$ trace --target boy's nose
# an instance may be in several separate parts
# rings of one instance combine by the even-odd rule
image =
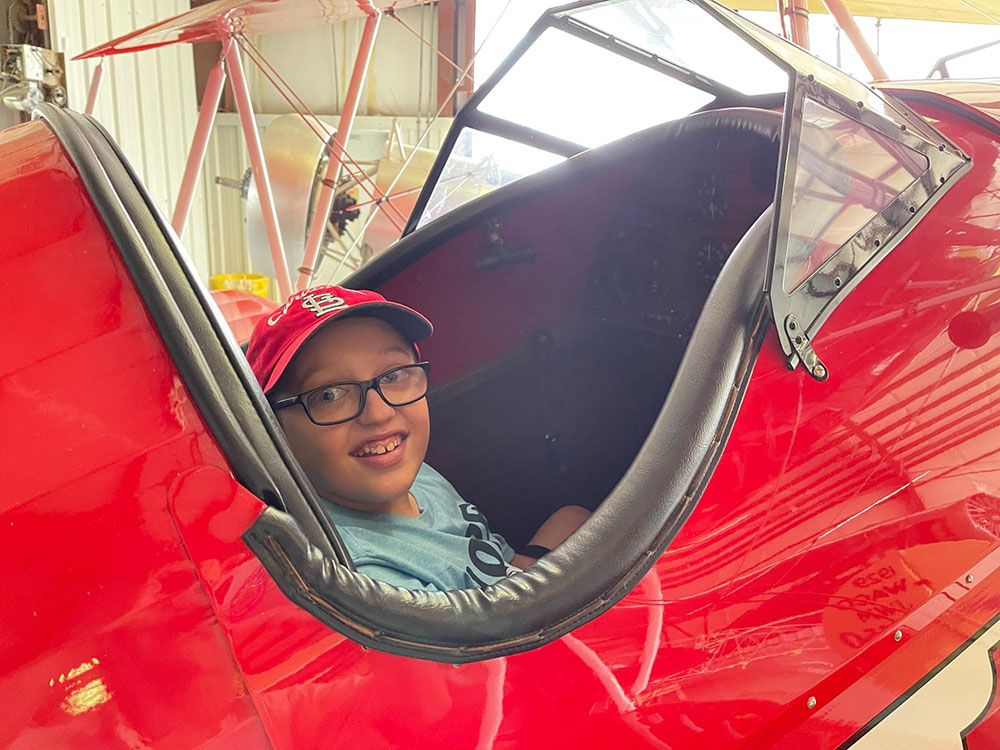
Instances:
[[[366,424],[378,423],[392,417],[394,413],[394,407],[388,404],[374,388],[367,391],[364,409],[358,419],[359,423]]]

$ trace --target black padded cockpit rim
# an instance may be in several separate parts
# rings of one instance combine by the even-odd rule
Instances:
[[[642,451],[602,508],[563,545],[527,571],[486,589],[442,593],[397,589],[355,572],[315,546],[299,527],[309,516],[299,507],[300,520],[269,507],[243,537],[287,596],[326,624],[363,645],[398,654],[451,663],[476,661],[532,649],[568,632],[610,608],[626,594],[652,566],[695,507],[732,428],[758,352],[768,329],[758,237],[771,222],[768,210],[744,238],[749,255],[735,250],[700,318],[675,383]],[[187,313],[204,318],[206,313],[198,301],[182,313],[175,295],[191,298],[191,282],[172,258],[171,237],[134,178],[97,126],[82,116],[44,108],[41,115],[58,135],[120,248],[146,304],[187,385],[241,482],[256,492],[277,490],[271,471],[282,473],[267,415],[258,412],[252,384],[225,390],[216,379],[242,372],[229,351],[220,353],[217,335],[202,343],[183,317]],[[576,170],[605,157],[596,151],[581,155]],[[165,250],[171,269],[159,268],[149,255]],[[746,118],[747,128],[766,128],[756,113]],[[497,206],[502,196],[487,196],[480,207]],[[692,128],[712,127],[700,118]],[[217,361],[206,361],[205,345]],[[711,112],[720,126],[727,118]],[[242,406],[229,405],[236,397]]]
[[[462,663],[499,657],[536,648],[575,629],[618,603],[656,562],[696,506],[728,439],[759,351],[768,329],[769,313],[764,287],[772,209],[766,210],[733,252],[709,295],[665,403],[642,448],[621,480],[589,520],[562,545],[529,569],[483,590],[432,592],[400,589],[344,569],[311,547],[290,516],[269,508],[244,536],[287,597],[338,632],[363,645],[396,654],[449,663]],[[375,260],[352,280],[379,281],[495,212],[514,207],[561,182],[612,166],[624,154],[641,153],[720,128],[744,130],[776,144],[780,131],[780,114],[757,110],[700,113],[681,123],[669,123],[603,149],[583,153],[563,164],[484,197],[403,239],[390,253]]]
[[[740,376],[732,388],[725,419],[713,441],[714,449],[706,457],[668,524],[616,583],[581,607],[560,613],[545,602],[545,579],[530,587],[517,585],[517,579],[535,575],[539,567],[550,567],[548,556],[526,572],[483,591],[469,590],[443,593],[405,590],[382,584],[360,574],[334,570],[330,561],[309,548],[304,539],[272,510],[266,511],[244,537],[287,597],[333,629],[364,646],[394,654],[452,664],[461,664],[508,656],[537,648],[573,631],[610,609],[635,587],[662,554],[693,511],[718,462],[738,413],[756,358],[770,322],[766,299],[762,297],[757,309],[753,335],[748,339],[739,368]],[[511,595],[535,595],[535,612],[551,622],[528,632],[511,622],[509,636],[476,641],[473,631],[450,642],[440,637],[456,623],[468,625],[471,617],[503,618],[503,604]],[[420,617],[420,634],[411,624],[406,633],[385,627],[370,612],[378,612],[386,597],[393,597],[407,606],[431,616]],[[335,604],[319,587],[339,593],[350,587],[358,588],[365,600],[364,606],[350,612]],[[321,580],[338,584],[315,587],[303,570],[322,568]],[[546,576],[573,577],[572,571],[546,571]],[[286,544],[294,536],[299,537],[292,549]]]
[[[651,151],[679,136],[696,137],[702,133],[707,135],[730,129],[757,133],[764,140],[771,140],[777,149],[780,140],[782,115],[777,111],[739,107],[694,113],[685,118],[653,126],[601,147],[592,149],[470,201],[404,236],[392,246],[392,251],[377,255],[341,283],[351,288],[375,288],[400,270],[477,223],[518,205],[527,203],[535,197],[560,188],[590,171],[611,169],[624,158],[637,152]]]
[[[87,189],[88,194],[113,239],[148,312],[183,381],[240,483],[261,499],[294,510],[311,528],[310,539],[348,565],[350,560],[337,533],[321,513],[304,511],[318,502],[293,458],[242,354],[201,289],[172,232],[141,185],[124,156],[99,124],[90,118],[49,105],[40,106],[36,115],[53,131]]]

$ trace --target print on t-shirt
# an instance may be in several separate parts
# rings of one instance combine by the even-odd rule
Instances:
[[[504,578],[508,573],[508,568],[499,548],[489,541],[491,535],[486,519],[480,511],[472,504],[462,502],[459,506],[462,516],[468,523],[465,531],[465,535],[469,543],[468,554],[473,567],[466,567],[466,574],[476,582],[482,589],[490,584],[483,580],[476,572],[495,578]]]

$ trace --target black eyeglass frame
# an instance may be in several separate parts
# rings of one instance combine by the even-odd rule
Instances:
[[[419,368],[424,371],[426,381],[429,387],[430,361],[422,361],[416,363],[394,367],[368,380],[362,381],[344,381],[326,384],[294,396],[276,400],[270,403],[272,409],[276,411],[297,404],[301,404],[309,420],[318,426],[331,426],[345,423],[354,420],[363,413],[366,405],[367,395],[370,390],[375,390],[386,404],[393,407],[402,407],[416,402],[426,397],[429,388],[424,391],[420,396],[400,403],[393,403],[382,391],[378,381],[387,376],[402,369]],[[340,386],[357,386],[361,388],[361,396],[357,412],[350,417],[334,421],[319,421],[313,417],[305,400],[312,394],[330,388]]]

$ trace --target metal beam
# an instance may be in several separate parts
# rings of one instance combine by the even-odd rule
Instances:
[[[782,13],[789,18],[791,31],[791,41],[806,50],[810,50],[809,25],[809,12],[807,0],[782,0]]]
[[[875,81],[883,81],[888,79],[888,75],[875,54],[864,38],[851,13],[847,8],[843,0],[823,0],[824,4],[853,45]]]
[[[88,96],[85,107],[84,113],[88,115],[93,115],[102,81],[104,72],[103,56],[98,62],[92,74],[91,81],[88,92]]]
[[[299,269],[296,285],[298,289],[305,288],[311,281],[320,246],[327,227],[327,222],[333,203],[336,189],[342,169],[342,162],[359,104],[360,93],[366,79],[382,14],[377,10],[367,16],[355,61],[352,77],[345,97],[320,192],[310,223],[302,264]],[[372,180],[373,197],[377,200],[384,197]]]
[[[261,203],[261,209],[270,248],[281,300],[282,302],[291,295],[292,290],[272,192],[258,130],[256,124],[249,90],[244,73],[238,44],[232,43],[224,56],[230,80],[230,87],[233,93],[250,159],[252,173]]]
[[[234,41],[230,39],[223,44],[223,49],[219,59],[209,74],[200,107],[199,114],[182,181],[171,221],[173,227],[178,236],[182,234],[188,217],[198,179],[203,165],[208,143],[216,116],[226,78],[224,63],[229,48]]]

